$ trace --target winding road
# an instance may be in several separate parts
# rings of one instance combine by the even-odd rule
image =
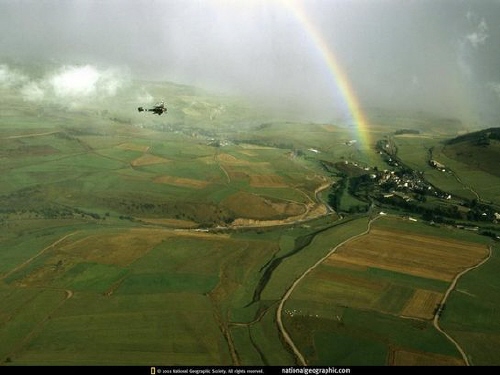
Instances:
[[[30,258],[4,275],[1,279],[5,279],[12,274],[28,264],[46,252],[46,251],[55,246],[67,238],[76,234],[79,231],[75,231],[75,232],[70,233],[52,243]]]
[[[47,316],[34,325],[33,329],[18,343],[14,346],[8,354],[6,358],[11,358],[23,348],[35,335],[41,331],[43,326],[49,321],[51,315],[58,309],[68,300],[73,297],[73,290],[63,288],[41,287],[30,287],[34,289],[44,289],[49,290],[64,291],[65,295],[64,299],[61,300]],[[4,275],[1,279],[4,280],[10,275],[27,265],[50,249],[54,247],[69,237],[75,235],[79,231],[74,231],[60,238],[51,244],[42,249],[42,250],[27,260]]]
[[[63,132],[61,131],[48,131],[50,132],[38,133],[34,133],[18,135],[14,135],[5,137],[2,139],[15,139],[20,138],[35,137],[49,135]]]
[[[381,216],[377,216],[368,222],[367,229],[363,232],[347,239],[337,245],[328,252],[324,257],[320,259],[303,273],[299,278],[297,278],[283,296],[279,303],[276,314],[276,319],[280,332],[286,343],[290,346],[300,365],[307,366],[307,362],[301,352],[297,348],[284,326],[282,320],[282,313],[284,305],[296,287],[308,274],[336,251],[340,247],[348,242],[367,234],[370,230],[371,224]]]
[[[276,313],[276,319],[280,333],[287,344],[292,350],[296,358],[299,365],[307,366],[307,362],[302,354],[296,346],[283,324],[282,318],[283,306],[299,283],[314,269],[334,253],[337,249],[350,241],[365,235],[369,233],[372,223],[382,216],[376,216],[368,222],[368,227],[364,232],[349,238],[340,243],[330,250],[327,255],[320,259],[303,273],[301,276],[296,279],[283,296],[279,303]],[[470,367],[470,363],[465,352],[457,341],[453,338],[439,326],[439,319],[442,308],[451,293],[455,288],[459,278],[468,272],[481,266],[491,257],[492,250],[490,245],[488,256],[479,263],[464,270],[456,275],[443,297],[439,309],[434,316],[433,321],[434,327],[446,337],[457,349],[460,353],[466,365]]]
[[[439,326],[439,318],[441,314],[442,309],[446,301],[450,294],[455,288],[459,278],[468,272],[479,267],[489,260],[491,256],[492,251],[491,246],[488,247],[489,251],[488,256],[479,263],[464,270],[456,275],[445,294],[441,302],[439,309],[434,316],[433,323],[434,327],[444,335],[448,338],[448,340],[454,344],[461,355],[466,365],[470,367],[470,363],[466,354],[457,341],[454,339]]]

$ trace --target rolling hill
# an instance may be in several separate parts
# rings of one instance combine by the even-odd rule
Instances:
[[[445,155],[467,165],[496,176],[500,176],[500,170],[498,167],[498,161],[500,157],[500,128],[490,128],[474,132],[465,134],[446,141],[443,150]]]

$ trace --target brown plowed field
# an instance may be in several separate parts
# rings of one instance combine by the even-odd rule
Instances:
[[[389,231],[378,229],[372,229],[369,234],[349,242],[337,250],[327,261],[331,263],[338,260],[363,266],[379,268],[426,278],[450,281],[461,271],[478,263],[487,256],[489,250],[483,245],[434,237],[407,232]]]

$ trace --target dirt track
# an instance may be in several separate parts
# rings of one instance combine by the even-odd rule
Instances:
[[[295,345],[293,341],[284,327],[282,320],[282,313],[283,307],[285,303],[290,296],[293,291],[296,287],[302,280],[306,276],[314,269],[333,254],[338,248],[342,246],[346,243],[357,238],[362,236],[366,234],[370,231],[371,225],[380,216],[378,216],[369,221],[367,229],[363,232],[345,240],[330,250],[327,255],[320,259],[303,273],[299,278],[297,278],[283,296],[278,306],[276,316],[276,320],[280,331],[285,341],[290,347],[293,351],[298,361],[300,366],[306,366],[307,362],[302,354]]]
[[[443,306],[445,305],[446,301],[450,294],[455,288],[459,278],[471,270],[475,269],[479,267],[489,260],[491,256],[491,246],[489,246],[489,252],[486,258],[479,263],[464,270],[456,275],[445,294],[441,302],[440,307],[434,317],[433,322],[435,328],[446,336],[456,347],[462,356],[464,361],[467,366],[470,366],[470,363],[466,354],[457,341],[456,341],[447,333],[439,326],[439,318],[442,311]]]
[[[16,135],[4,137],[4,139],[15,139],[20,138],[33,137],[49,135],[57,133],[59,133],[62,131],[52,131],[48,132],[40,133],[35,133],[20,135]]]
[[[35,259],[42,255],[45,252],[51,248],[55,246],[67,238],[77,233],[77,231],[70,233],[63,237],[57,240],[43,249],[41,251],[30,258],[4,275],[1,279],[5,279],[13,273],[30,263]]]

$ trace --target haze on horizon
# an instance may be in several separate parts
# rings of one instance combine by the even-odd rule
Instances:
[[[171,81],[243,96],[278,108],[299,110],[315,119],[328,120],[345,114],[347,108],[322,54],[309,31],[295,14],[288,0],[141,0],[119,1],[77,0],[73,1],[43,0],[2,0],[0,4],[0,86],[13,88],[13,81],[28,100],[38,100],[49,90],[62,96],[112,96],[131,78]],[[300,9],[338,62],[362,107],[376,107],[433,112],[486,126],[500,126],[500,0],[431,0],[411,1],[389,0],[301,0],[293,8]],[[18,64],[50,63],[58,69],[36,76],[18,69]],[[76,76],[87,84],[76,88],[66,83]]]

